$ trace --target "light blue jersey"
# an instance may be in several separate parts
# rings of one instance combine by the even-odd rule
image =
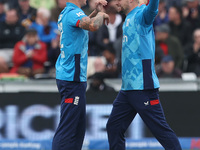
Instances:
[[[86,16],[82,10],[79,7],[72,3],[67,3],[65,8],[61,13],[58,20],[58,26],[59,30],[61,33],[60,41],[61,52],[57,60],[56,65],[56,79],[68,81],[82,82],[86,82],[87,80],[87,60],[88,54],[87,56],[88,46],[88,31],[80,28],[78,26],[81,19]]]
[[[153,23],[154,19],[158,12],[158,0],[150,0],[150,4],[147,6],[145,5],[139,6],[132,10],[127,16],[123,26],[123,33],[122,56],[122,90],[142,90],[159,88],[159,82],[157,76],[155,72],[154,64],[155,54],[155,37],[153,27]]]

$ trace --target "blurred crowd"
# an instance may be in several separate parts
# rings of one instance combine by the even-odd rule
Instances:
[[[60,35],[57,28],[57,23],[58,17],[60,13],[66,4],[61,0],[52,1],[57,4],[51,9],[48,9],[44,7],[38,7],[37,9],[31,6],[31,0],[0,0],[0,73],[15,73],[29,77],[34,79],[38,75],[51,75],[45,77],[54,77],[55,71],[55,63],[58,56],[60,52],[59,45]]]
[[[31,6],[31,0],[0,0],[0,73],[17,73],[31,78],[40,77],[55,77],[55,67],[56,60],[60,52],[59,47],[59,43],[60,35],[57,28],[57,22],[59,14],[66,5],[62,0],[53,0],[55,4],[53,8],[35,7]],[[159,5],[159,12],[155,20],[154,25],[156,44],[156,50],[155,65],[158,77],[161,78],[181,78],[182,73],[192,72],[198,77],[200,77],[200,4],[198,0],[160,0]],[[110,16],[110,24],[104,25],[96,32],[89,32],[89,48],[88,53],[89,57],[88,74],[88,78],[89,78],[99,82],[93,82],[92,86],[98,89],[106,86],[105,85],[102,79],[109,78],[121,78],[121,63],[122,27],[125,16],[117,12],[116,4],[116,0],[108,0],[108,5],[103,9]],[[84,12],[88,15],[95,9],[95,0],[88,0],[88,5],[83,8]]]

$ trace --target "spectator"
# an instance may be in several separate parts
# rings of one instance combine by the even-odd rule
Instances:
[[[93,66],[94,64],[94,71],[97,72],[103,72],[105,70],[106,66],[106,64],[105,66],[106,62],[105,57],[101,56],[103,57],[95,57],[95,60]]]
[[[56,34],[57,26],[56,22],[54,22],[50,21],[50,17],[51,15],[49,10],[45,8],[39,8],[37,12],[36,21],[36,22],[31,24],[30,28],[33,28],[37,30],[39,37],[39,38],[41,41],[46,43],[47,45],[48,43],[48,49],[50,45],[52,40],[55,38],[56,38]]]
[[[181,8],[176,6],[173,6],[169,8],[169,18],[170,22],[169,23],[171,36],[172,35],[178,38],[180,41],[182,45],[183,46],[184,46],[189,43],[191,42],[192,33],[191,28],[191,26],[189,22],[183,19],[182,14],[182,10]]]
[[[66,5],[65,1],[61,0],[56,0],[56,7],[54,7],[51,11],[51,15],[52,13],[51,17],[51,21],[53,21],[57,22],[58,20],[58,18],[61,12],[65,7]]]
[[[91,56],[102,56],[102,50],[99,46],[98,44],[97,37],[98,31],[93,32],[89,31],[89,40],[88,51],[88,55]]]
[[[160,69],[161,65],[161,62],[164,56],[165,56],[163,51],[160,47],[156,47],[155,52],[155,70],[158,71],[156,70]]]
[[[117,58],[116,59],[116,54],[115,50],[111,44],[110,43],[104,51],[103,50],[103,55],[106,59],[107,65],[106,63],[106,67],[104,73],[108,74],[107,75],[107,78],[117,78],[119,75],[119,62]]]
[[[37,9],[41,7],[42,7],[46,8],[50,10],[54,7],[56,3],[55,4],[55,0],[30,0],[30,5],[35,8]],[[66,0],[61,0],[64,1]]]
[[[58,57],[60,53],[60,36],[61,35],[57,34],[57,37],[51,41],[51,45],[49,49],[48,50],[48,60],[50,64],[50,73],[55,73],[55,65]]]
[[[5,0],[6,3],[9,9],[17,9],[18,5],[19,7],[18,0]]]
[[[171,35],[170,34],[170,29],[168,25],[167,24],[163,24],[159,26],[158,26],[155,28],[156,32],[156,47],[160,47],[163,51],[165,56],[166,55],[171,55],[173,58],[175,63],[175,67],[180,68],[182,67],[183,56],[183,52],[181,44],[179,40],[175,37]]]
[[[106,78],[118,78],[119,76],[120,71],[119,66],[120,65],[118,59],[116,58],[115,51],[112,44],[110,43],[109,43],[106,48],[103,52],[103,56],[105,57],[106,61],[107,62],[105,67],[103,71],[102,72],[98,72],[93,75],[92,74],[92,78],[97,76],[103,79]],[[96,67],[97,66],[99,65],[95,63]],[[91,78],[90,76],[89,78]]]
[[[0,72],[8,72],[9,65],[11,64],[12,60],[13,48],[16,43],[21,40],[24,35],[25,31],[25,28],[19,23],[18,18],[19,20],[18,15],[16,9],[11,9],[6,12],[6,16],[5,21],[0,23]]]
[[[44,73],[44,63],[47,59],[47,52],[46,45],[42,42],[38,40],[38,38],[37,31],[33,29],[28,29],[23,40],[18,42],[15,46],[14,49],[13,60],[14,66],[11,71],[13,73],[17,73],[30,77],[35,76],[33,75]]]
[[[183,3],[185,0],[166,0],[167,5],[167,9],[172,6],[176,6],[181,7]]]
[[[122,17],[117,12],[116,4],[116,0],[108,0],[108,4],[105,8],[106,13],[109,15],[110,19],[110,23],[101,27],[98,32],[97,39],[98,37],[97,41],[99,45],[102,49],[105,49],[106,45],[110,43],[114,43],[118,38],[121,38],[122,32]]]
[[[161,62],[161,69],[157,71],[157,74],[158,78],[181,78],[181,70],[177,68],[175,68],[175,64],[173,58],[169,55],[168,55],[164,57],[163,58]]]
[[[36,15],[36,9],[30,6],[30,0],[18,0],[19,5],[18,10],[20,17],[20,19],[19,19],[23,26],[28,27],[32,24],[31,23],[35,21]]]
[[[111,87],[106,84],[105,84],[104,80],[100,77],[99,77],[96,76],[92,78],[88,91],[89,93],[90,91],[93,92],[105,91],[114,92],[115,91],[114,88]]]
[[[17,10],[15,9],[11,9],[6,12],[6,16],[5,21],[0,23],[0,49],[5,48],[13,48],[16,42],[17,42],[23,38],[25,32],[25,28],[19,23],[19,19],[18,17]]]
[[[5,1],[4,0],[0,0],[0,22],[6,21],[5,20],[5,12],[4,5]]]
[[[199,1],[197,0],[186,0],[186,6],[183,6],[183,14],[184,18],[186,18],[190,23],[192,28],[192,32],[200,26],[200,10]]]
[[[121,35],[121,36],[117,38],[117,39],[113,44],[113,46],[116,52],[116,57],[120,62],[121,60],[121,55],[122,47],[122,43],[123,35]]]
[[[165,0],[160,0],[159,3],[159,10],[158,14],[155,19],[154,24],[154,26],[158,26],[162,24],[168,23],[169,19],[168,20],[168,15],[167,11],[166,4]]]
[[[189,43],[187,47],[186,45],[186,51],[188,62],[188,67],[187,71],[190,72],[194,72],[199,78],[200,76],[200,29],[196,29],[193,34],[194,42],[190,44]]]

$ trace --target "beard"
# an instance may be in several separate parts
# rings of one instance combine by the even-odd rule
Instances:
[[[118,13],[122,15],[125,14],[126,14],[126,12],[123,7],[118,7]]]
[[[110,14],[114,14],[118,13],[118,9],[117,11],[118,8],[114,6],[107,6],[106,9],[106,13]]]

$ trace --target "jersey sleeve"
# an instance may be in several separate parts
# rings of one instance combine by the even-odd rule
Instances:
[[[69,12],[68,21],[71,26],[73,26],[78,27],[81,19],[84,17],[87,17],[87,15],[85,15],[85,13],[80,9],[76,9],[72,10]]]
[[[146,5],[143,11],[143,15],[142,19],[143,17],[142,22],[143,24],[148,26],[149,25],[153,24],[155,18],[158,12],[158,10],[159,0],[150,0],[149,4],[148,5],[147,7]]]

